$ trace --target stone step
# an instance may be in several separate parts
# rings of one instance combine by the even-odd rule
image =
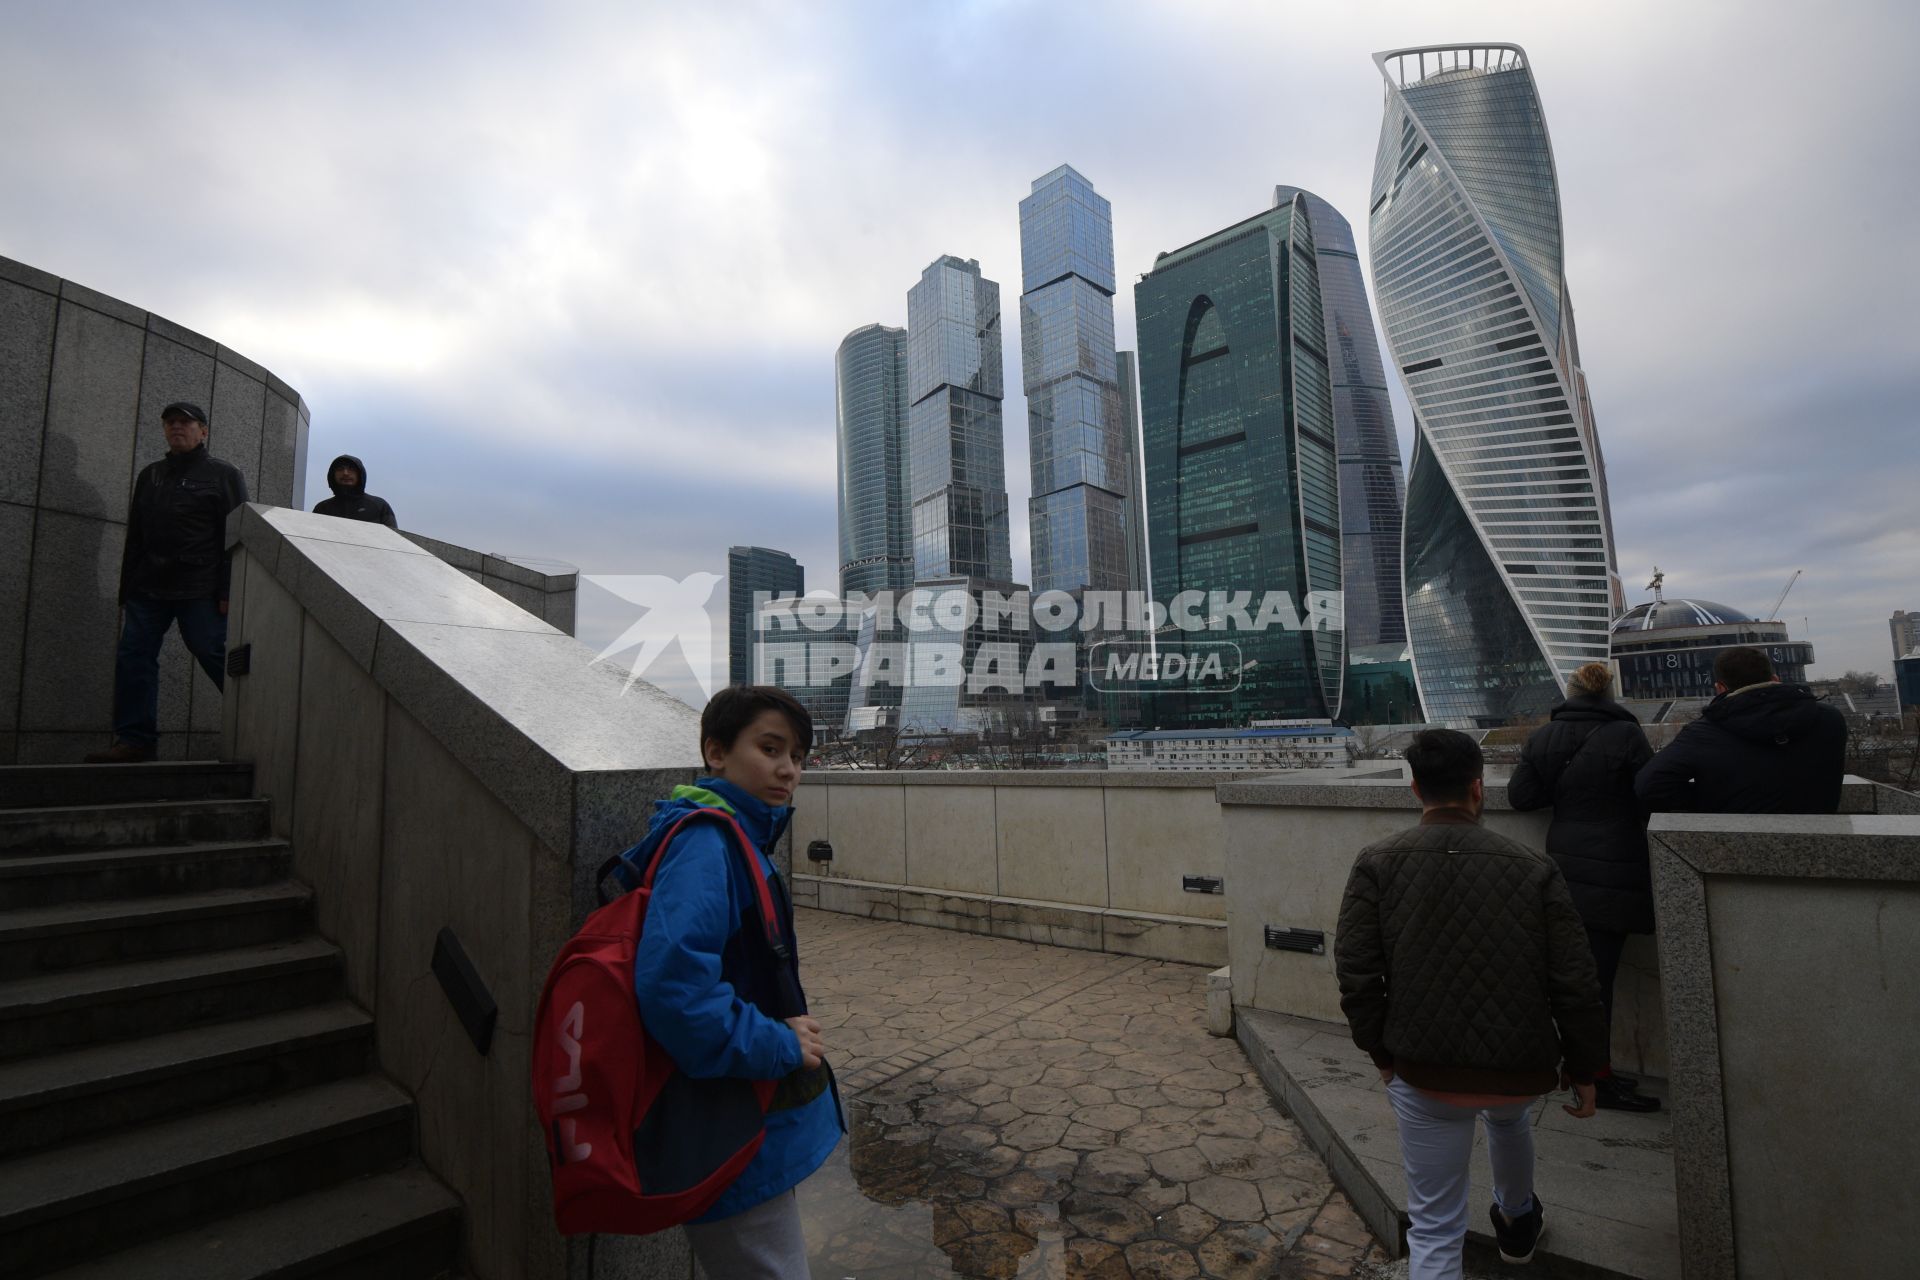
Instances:
[[[452,1274],[459,1243],[459,1200],[422,1168],[409,1167],[313,1192],[54,1273],[52,1280],[253,1280],[298,1276],[305,1280],[439,1280]]]
[[[269,802],[264,799],[145,801],[124,804],[70,805],[0,810],[0,855],[41,853],[64,849],[99,849],[137,845],[161,845],[260,838],[268,836]]]
[[[165,800],[240,799],[251,795],[252,765],[211,761],[171,761],[134,764],[87,765],[83,764],[0,766],[0,809],[59,806],[81,806]]]
[[[164,1031],[318,1003],[339,995],[342,957],[336,947],[315,936],[285,942],[0,980],[0,1061],[61,1049],[157,1034]]]
[[[67,903],[125,899],[152,894],[165,894],[262,885],[286,878],[291,864],[290,846],[283,840],[255,839],[235,841],[212,841],[183,845],[0,856],[0,910],[24,909]]]
[[[382,1077],[365,1075],[147,1126],[17,1158],[0,1167],[0,1274],[29,1276],[230,1215],[259,1209],[354,1178],[398,1168],[411,1154],[412,1104],[406,1094]]]
[[[366,1072],[372,1056],[372,1020],[366,1012],[343,999],[110,1044],[94,1045],[0,1064],[0,1159],[251,1097],[272,1094]]]
[[[265,943],[304,932],[311,916],[312,890],[289,880],[269,884],[127,899],[70,902],[30,908],[0,909],[0,979],[91,965]]]

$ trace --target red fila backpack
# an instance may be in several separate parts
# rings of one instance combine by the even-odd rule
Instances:
[[[725,1078],[697,1080],[684,1075],[643,1025],[633,984],[636,954],[660,860],[681,828],[695,820],[723,822],[751,871],[760,922],[775,956],[784,963],[789,956],[768,882],[751,841],[728,812],[703,807],[683,816],[650,847],[646,842],[602,864],[595,882],[615,871],[630,874],[638,857],[647,859],[637,887],[595,910],[556,956],[537,1006],[531,1073],[535,1104],[550,1154],[556,1224],[561,1234],[647,1234],[690,1221],[704,1214],[749,1165],[765,1139],[764,1117],[779,1082]]]

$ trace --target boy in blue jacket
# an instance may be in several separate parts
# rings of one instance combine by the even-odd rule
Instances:
[[[701,715],[701,748],[708,775],[657,804],[652,829],[656,833],[699,806],[728,810],[750,838],[770,884],[788,956],[779,958],[760,929],[753,882],[729,832],[712,820],[696,820],[676,835],[661,860],[635,966],[635,986],[644,1023],[692,1083],[736,1079],[781,1081],[765,1120],[766,1139],[750,1164],[707,1214],[685,1228],[695,1256],[715,1280],[806,1280],[809,1267],[794,1188],[825,1161],[845,1132],[818,1022],[808,1015],[800,985],[790,897],[768,856],[791,819],[791,802],[812,737],[811,715],[786,691],[770,686],[734,686],[714,694]]]

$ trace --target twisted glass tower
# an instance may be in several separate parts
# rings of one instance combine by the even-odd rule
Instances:
[[[1417,421],[1402,533],[1406,619],[1418,690],[1429,720],[1460,727],[1489,727],[1546,710],[1574,667],[1609,657],[1609,623],[1621,610],[1603,465],[1579,358],[1563,265],[1562,225],[1554,161],[1538,96],[1523,49],[1497,44],[1406,49],[1377,54],[1387,97],[1370,198],[1370,255],[1383,329]]]

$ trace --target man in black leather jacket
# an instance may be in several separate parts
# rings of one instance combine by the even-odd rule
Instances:
[[[1847,730],[1844,716],[1801,685],[1782,685],[1763,651],[1739,646],[1721,651],[1714,663],[1716,698],[1638,773],[1634,787],[1649,810],[1709,813],[1837,813],[1841,794]]]
[[[225,543],[226,516],[248,499],[245,479],[236,467],[207,453],[207,413],[192,403],[175,402],[161,412],[169,453],[140,472],[133,487],[118,592],[124,618],[115,667],[114,743],[109,750],[87,755],[88,763],[129,763],[153,759],[157,738],[158,656],[168,630],[177,623],[183,642],[217,687],[223,687],[230,562]]]

